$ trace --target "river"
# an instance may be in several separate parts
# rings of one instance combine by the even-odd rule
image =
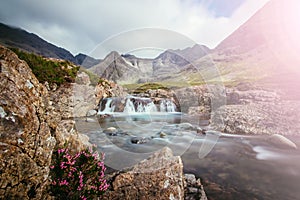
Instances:
[[[209,199],[289,199],[294,200],[300,198],[300,149],[293,149],[283,148],[274,144],[269,141],[269,136],[253,136],[231,135],[225,134],[219,135],[209,131],[206,135],[197,134],[196,130],[191,127],[199,126],[205,128],[206,121],[198,121],[196,117],[176,113],[155,113],[151,114],[141,113],[136,113],[131,115],[127,115],[123,113],[116,113],[112,116],[101,119],[94,118],[90,118],[88,123],[84,118],[76,119],[76,126],[79,131],[89,136],[91,143],[96,144],[99,151],[104,152],[106,156],[105,163],[109,168],[117,170],[132,166],[143,159],[145,159],[155,151],[167,146],[171,148],[175,155],[180,155],[183,161],[185,173],[192,173],[201,178],[206,192]],[[300,147],[300,137],[288,137]],[[106,129],[113,126],[117,130],[111,129]]]

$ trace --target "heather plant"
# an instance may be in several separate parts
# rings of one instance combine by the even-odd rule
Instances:
[[[52,181],[51,184],[51,193],[58,199],[92,199],[100,196],[105,192],[108,187],[108,185],[104,177],[104,173],[106,169],[103,162],[104,154],[101,154],[101,158],[98,153],[98,152],[91,148],[85,150],[72,155],[67,148],[57,149],[53,154],[54,161],[52,166],[50,166],[50,173]]]

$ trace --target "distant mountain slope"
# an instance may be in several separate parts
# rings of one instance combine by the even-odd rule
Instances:
[[[75,57],[68,51],[64,48],[58,47],[44,40],[35,34],[27,32],[27,31],[0,23],[0,44],[9,47],[13,47],[40,55],[44,56],[44,57],[61,59],[70,61],[77,65],[81,65],[85,67],[89,67],[96,64],[100,62],[100,61],[82,54],[80,54]]]
[[[256,13],[245,23],[229,36],[218,45],[215,50],[220,52],[229,51],[234,51],[239,54],[245,53],[261,47],[268,48],[273,51],[286,50],[287,45],[299,45],[300,23],[300,2],[297,0],[271,0],[262,8]],[[296,42],[297,44],[293,43]]]
[[[47,57],[62,59],[68,60],[72,62],[74,62],[74,56],[68,51],[62,48],[56,46],[50,43],[49,43],[38,36],[32,33],[28,33],[27,31],[17,28],[11,27],[7,25],[0,23],[0,43],[6,46],[12,47],[16,47],[26,51],[31,52]]]
[[[102,61],[100,59],[96,59],[87,55],[80,53],[77,55],[76,55],[74,59],[75,59],[75,63],[78,65],[84,66],[85,68],[89,68],[95,65],[96,65]]]
[[[208,68],[217,67],[224,81],[253,81],[261,83],[262,86],[282,89],[291,94],[299,94],[300,81],[298,81],[300,76],[300,58],[299,54],[300,50],[300,1],[296,0],[290,0],[286,1],[280,0],[271,0],[245,23],[223,41],[214,49],[212,53],[199,59],[195,62],[200,70],[205,74]]]
[[[105,58],[102,62],[90,68],[91,71],[104,78],[112,80],[116,82],[129,84],[130,83],[136,83],[169,81],[173,82],[173,79],[177,79],[184,67],[198,58],[200,58],[208,54],[211,50],[204,46],[196,45],[187,48],[182,50],[167,50],[162,53],[154,59],[150,59],[138,58],[132,55],[120,55],[116,52],[112,52],[108,55]]]

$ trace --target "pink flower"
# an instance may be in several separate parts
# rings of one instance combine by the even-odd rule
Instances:
[[[68,151],[65,149],[59,149],[57,150],[58,154],[63,153]]]
[[[78,191],[82,190],[83,186],[84,188],[83,179],[83,175],[81,170],[79,173],[79,185],[77,189],[78,190],[80,190]]]
[[[65,163],[66,162],[62,162],[60,165],[60,168],[63,169],[67,168],[68,167],[64,165]]]
[[[64,181],[60,181],[59,184],[60,186],[64,185],[68,185],[69,183],[68,184],[67,180],[62,180]]]
[[[83,196],[79,197],[83,200],[87,200],[87,198]]]

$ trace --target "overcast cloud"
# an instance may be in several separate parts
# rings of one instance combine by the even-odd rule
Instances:
[[[58,46],[65,48],[70,51],[75,55],[80,52],[88,54],[100,43],[109,38],[120,33],[136,29],[145,28],[159,28],[171,30],[183,35],[200,44],[213,48],[248,19],[269,0],[142,0],[111,0],[107,1],[99,0],[86,0],[88,1],[76,0],[71,1],[63,0],[53,0],[49,1],[33,0],[1,0],[0,11],[0,21],[12,25],[20,27],[26,30],[37,34],[44,39]],[[120,47],[114,50],[122,49],[120,43]]]

